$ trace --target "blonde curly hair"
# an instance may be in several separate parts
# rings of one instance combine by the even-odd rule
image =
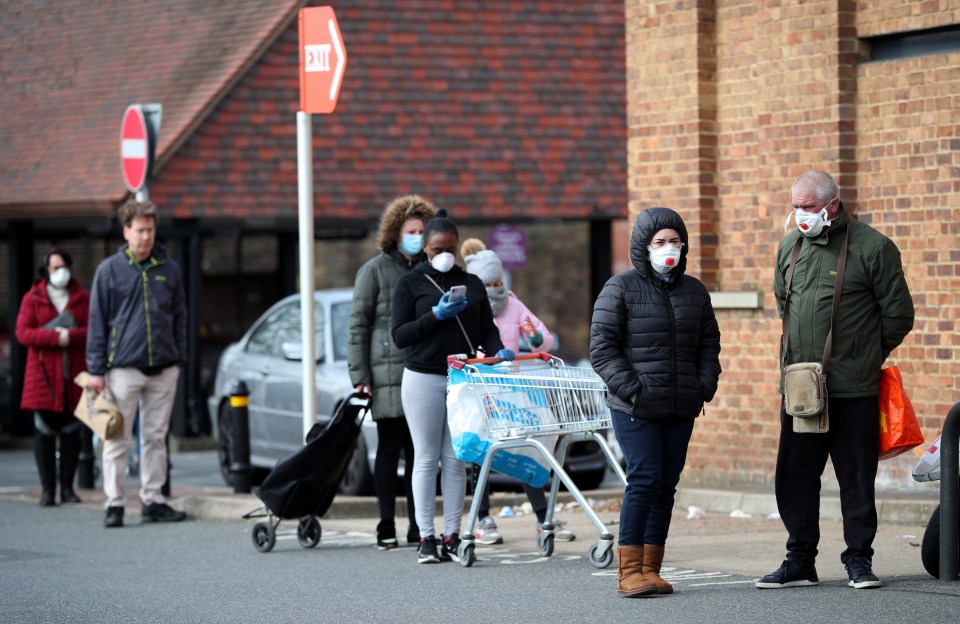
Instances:
[[[437,210],[433,203],[418,195],[414,194],[397,197],[386,206],[380,221],[378,237],[378,248],[383,251],[396,247],[398,237],[403,224],[410,219],[418,219],[426,223],[435,216]]]

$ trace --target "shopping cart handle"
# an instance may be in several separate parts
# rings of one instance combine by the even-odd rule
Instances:
[[[500,363],[505,360],[498,357],[469,358],[464,354],[454,354],[448,356],[447,361],[448,367],[460,370],[466,365],[471,364],[481,364],[492,365]],[[523,360],[536,360],[549,361],[554,358],[547,353],[532,353],[516,355],[513,359],[514,361]]]

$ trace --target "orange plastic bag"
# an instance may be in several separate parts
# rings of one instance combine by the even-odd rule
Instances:
[[[879,397],[880,417],[879,460],[891,458],[923,444],[924,440],[912,405],[904,389],[902,378],[899,370],[895,365],[881,370]]]

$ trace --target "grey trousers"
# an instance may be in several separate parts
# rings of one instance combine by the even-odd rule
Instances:
[[[421,538],[435,535],[434,524],[436,480],[437,466],[441,466],[441,490],[443,502],[444,534],[448,536],[460,532],[460,528],[465,494],[465,464],[455,457],[451,441],[451,436],[447,421],[446,398],[446,376],[420,373],[404,369],[401,390],[401,398],[414,446],[413,480],[412,484],[416,513],[416,518]]]
[[[142,442],[140,474],[141,485],[140,496],[142,503],[165,503],[161,490],[167,476],[167,457],[166,436],[170,424],[179,373],[178,367],[170,366],[157,375],[148,376],[135,368],[114,368],[107,372],[107,383],[123,415],[124,436],[103,442],[103,486],[106,497],[105,507],[126,505],[125,478],[127,454],[133,438],[133,424],[139,407],[140,417],[140,434]]]

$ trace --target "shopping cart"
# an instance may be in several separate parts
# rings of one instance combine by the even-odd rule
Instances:
[[[605,568],[613,562],[613,536],[562,467],[570,442],[592,439],[600,446],[609,464],[625,485],[626,477],[601,431],[611,427],[610,411],[605,401],[607,390],[603,381],[591,368],[566,367],[561,359],[545,354],[518,355],[513,362],[504,362],[497,358],[467,359],[463,356],[449,356],[450,381],[465,381],[469,393],[458,395],[465,400],[479,402],[484,433],[489,444],[483,457],[475,492],[483,492],[497,452],[531,446],[552,470],[551,486],[543,529],[538,538],[538,551],[543,557],[553,555],[555,528],[552,520],[560,483],[564,485],[600,533],[599,540],[588,548],[588,559],[595,568]],[[476,561],[474,535],[481,496],[474,495],[458,553],[461,565],[469,568]],[[558,440],[555,451],[542,442],[548,439],[550,447],[555,436]]]

